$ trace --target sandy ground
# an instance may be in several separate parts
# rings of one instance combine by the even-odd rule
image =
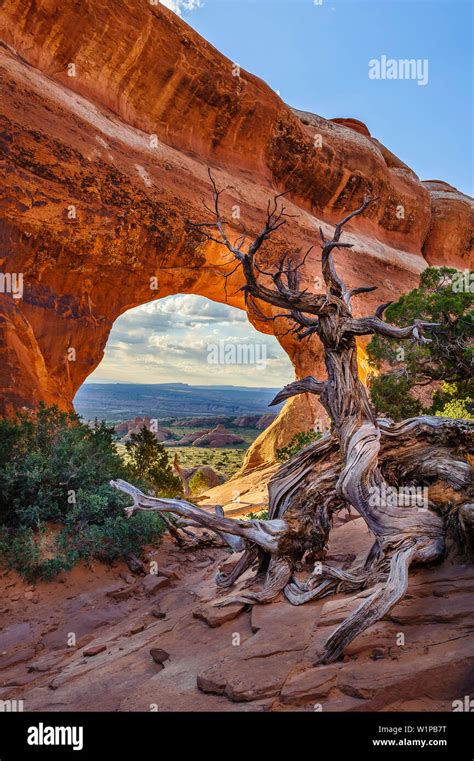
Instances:
[[[52,582],[29,585],[11,571],[0,576],[0,699],[24,700],[24,711],[207,711],[238,711],[351,710],[452,710],[452,701],[472,693],[474,681],[474,617],[473,612],[474,568],[446,562],[437,568],[414,571],[407,598],[395,607],[387,619],[370,628],[349,646],[344,659],[328,666],[313,666],[320,645],[367,592],[350,597],[339,595],[295,608],[282,599],[250,610],[238,606],[216,609],[209,606],[217,596],[214,578],[218,567],[229,560],[228,552],[219,548],[179,549],[166,537],[159,548],[149,550],[146,576],[132,575],[126,565],[79,567]],[[345,567],[370,546],[370,537],[361,518],[340,525],[334,530],[328,559]]]

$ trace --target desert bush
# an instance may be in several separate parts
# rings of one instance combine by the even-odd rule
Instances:
[[[268,520],[268,509],[263,509],[255,513],[251,511],[245,517],[245,519],[250,520]]]
[[[313,430],[308,430],[308,431],[297,433],[286,447],[278,448],[276,451],[277,459],[282,462],[289,460],[300,451],[309,444],[321,438],[322,434]]]
[[[12,420],[0,419],[0,564],[15,569],[29,579],[50,579],[63,570],[69,570],[79,560],[89,561],[94,558],[107,562],[118,560],[132,553],[140,554],[145,545],[158,540],[166,525],[158,515],[140,513],[127,520],[122,510],[129,501],[107,484],[112,478],[130,479],[131,469],[118,454],[113,438],[113,429],[98,421],[92,427],[83,423],[76,415],[41,406],[36,414],[22,413]],[[139,481],[142,487],[152,489],[144,471]],[[153,475],[158,479],[158,468]]]
[[[419,319],[438,324],[436,328],[426,333],[427,342],[403,342],[403,347],[397,340],[378,335],[372,338],[367,348],[369,359],[373,367],[379,374],[373,374],[369,379],[370,397],[377,411],[397,421],[422,414],[434,414],[449,417],[472,419],[474,404],[474,385],[472,369],[474,356],[474,325],[472,273],[463,272],[447,267],[430,267],[421,274],[419,287],[402,296],[386,309],[385,318],[390,323],[401,326]]]
[[[131,478],[136,485],[137,482],[144,483],[156,495],[173,498],[182,494],[182,484],[180,478],[174,475],[168,458],[168,454],[165,448],[156,438],[153,432],[143,426],[138,433],[132,433],[130,439],[125,445],[128,459],[128,467]]]

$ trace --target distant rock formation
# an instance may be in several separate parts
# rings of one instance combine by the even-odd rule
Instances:
[[[276,416],[274,413],[269,413],[261,416],[257,415],[242,416],[235,419],[233,425],[237,427],[242,427],[255,428],[259,430],[263,430],[266,428],[275,420]]]
[[[201,438],[209,433],[209,428],[204,430],[200,430],[191,432],[186,434],[177,441],[175,445],[178,446],[191,446],[195,440]]]
[[[201,436],[195,439],[192,444],[193,447],[223,447],[236,446],[241,444],[245,444],[245,440],[241,437],[230,432],[222,425],[218,425],[213,429],[205,433]]]
[[[261,431],[265,430],[275,421],[276,417],[275,415],[270,413],[262,416],[259,418],[256,424],[256,428]]]
[[[173,435],[171,431],[165,428],[161,428],[154,423],[153,425],[149,416],[141,417],[138,416],[133,419],[121,422],[115,426],[115,432],[122,436],[121,443],[125,443],[130,440],[132,433],[139,433],[143,427],[144,427],[152,431],[159,442],[163,442],[173,438]]]
[[[229,421],[228,417],[220,416],[222,417],[197,417],[181,420],[179,422],[180,427],[189,427],[194,428],[198,427],[203,426],[211,427],[220,424],[225,424]]]
[[[259,420],[261,416],[255,415],[247,415],[245,416],[241,416],[234,419],[233,424],[236,427],[248,428],[252,428],[256,427]]]

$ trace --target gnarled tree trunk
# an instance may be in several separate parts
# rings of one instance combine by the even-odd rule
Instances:
[[[354,591],[368,586],[375,589],[330,636],[319,659],[325,664],[339,658],[347,643],[383,616],[406,594],[410,564],[431,562],[443,556],[445,549],[445,506],[425,500],[420,504],[417,489],[443,480],[455,495],[456,509],[473,501],[469,495],[470,471],[467,455],[474,428],[471,423],[437,418],[416,418],[397,425],[377,420],[358,374],[356,337],[375,333],[403,340],[425,341],[423,332],[437,327],[421,321],[402,329],[381,320],[386,303],[372,316],[357,319],[352,316],[351,297],[374,288],[347,288],[334,268],[332,250],[350,245],[339,241],[345,224],[363,212],[372,201],[368,200],[336,226],[332,240],[322,237],[322,272],[326,290],[324,295],[310,293],[298,286],[301,265],[285,255],[274,272],[266,272],[258,265],[257,254],[264,241],[286,221],[284,208],[275,197],[263,229],[244,252],[246,233],[235,243],[230,242],[219,208],[220,193],[212,179],[214,204],[214,221],[197,225],[205,236],[226,246],[244,272],[246,297],[256,311],[260,300],[283,310],[300,340],[316,332],[323,345],[327,379],[323,381],[311,376],[286,386],[274,399],[274,404],[300,393],[317,394],[332,422],[332,431],[284,465],[269,484],[270,508],[268,521],[226,519],[221,511],[214,515],[183,500],[168,500],[146,496],[121,480],[112,484],[134,498],[129,514],[136,509],[170,512],[180,516],[179,525],[212,529],[237,552],[243,551],[229,575],[218,574],[217,586],[229,589],[249,567],[256,566],[258,583],[264,570],[263,584],[216,601],[219,606],[239,601],[251,604],[268,603],[282,591],[291,603],[297,605],[339,590]],[[334,513],[344,507],[356,508],[375,538],[365,563],[346,572],[323,563]],[[302,583],[293,576],[308,551],[316,562],[313,573]]]

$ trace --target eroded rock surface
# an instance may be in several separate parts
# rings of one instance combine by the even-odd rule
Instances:
[[[244,309],[239,273],[224,281],[228,258],[216,244],[202,242],[187,220],[203,220],[202,198],[209,198],[208,166],[221,186],[230,186],[224,203],[227,215],[237,205],[250,235],[260,228],[268,200],[291,178],[292,191],[286,201],[290,213],[298,214],[264,249],[265,264],[270,265],[288,248],[300,256],[314,243],[316,247],[305,263],[305,285],[317,289],[320,275],[318,233],[359,205],[367,193],[380,199],[346,236],[355,248],[337,253],[336,260],[352,286],[375,284],[380,289],[356,305],[365,312],[413,287],[427,263],[469,266],[471,200],[441,182],[421,183],[414,172],[375,139],[364,124],[349,118],[331,120],[290,109],[264,82],[245,71],[234,77],[233,64],[161,4],[92,0],[60,9],[53,0],[5,0],[1,9],[0,71],[2,90],[0,138],[5,159],[1,172],[4,191],[0,208],[0,264],[3,272],[24,274],[22,299],[8,293],[0,295],[0,414],[44,401],[68,410],[78,388],[101,361],[113,322],[127,309],[174,293],[196,293]],[[257,466],[323,413],[317,401],[293,399],[251,449],[245,467]],[[278,337],[299,375],[323,373],[317,340],[299,345],[279,321],[266,324],[250,313],[248,318],[263,332],[282,331]]]
[[[462,700],[474,690],[473,610],[474,568],[448,562],[431,569],[418,569],[411,577],[407,597],[383,620],[374,625],[351,643],[342,661],[326,666],[314,666],[316,656],[327,637],[366,593],[353,596],[340,595],[294,607],[282,599],[248,610],[242,605],[214,609],[216,597],[215,574],[229,556],[221,549],[179,550],[166,538],[158,551],[152,551],[148,559],[158,563],[159,576],[152,578],[154,588],[149,588],[147,578],[126,584],[126,566],[108,568],[96,563],[92,569],[79,568],[53,582],[37,584],[33,589],[14,574],[4,573],[0,578],[0,699],[23,699],[25,711],[50,710],[147,711],[151,709],[183,711],[321,711],[412,710],[452,711],[454,700]],[[356,557],[368,548],[362,518],[354,518],[334,528],[327,560],[340,563],[341,546],[350,557]],[[25,598],[25,590],[34,591],[36,602]],[[128,594],[111,596],[118,590]]]

